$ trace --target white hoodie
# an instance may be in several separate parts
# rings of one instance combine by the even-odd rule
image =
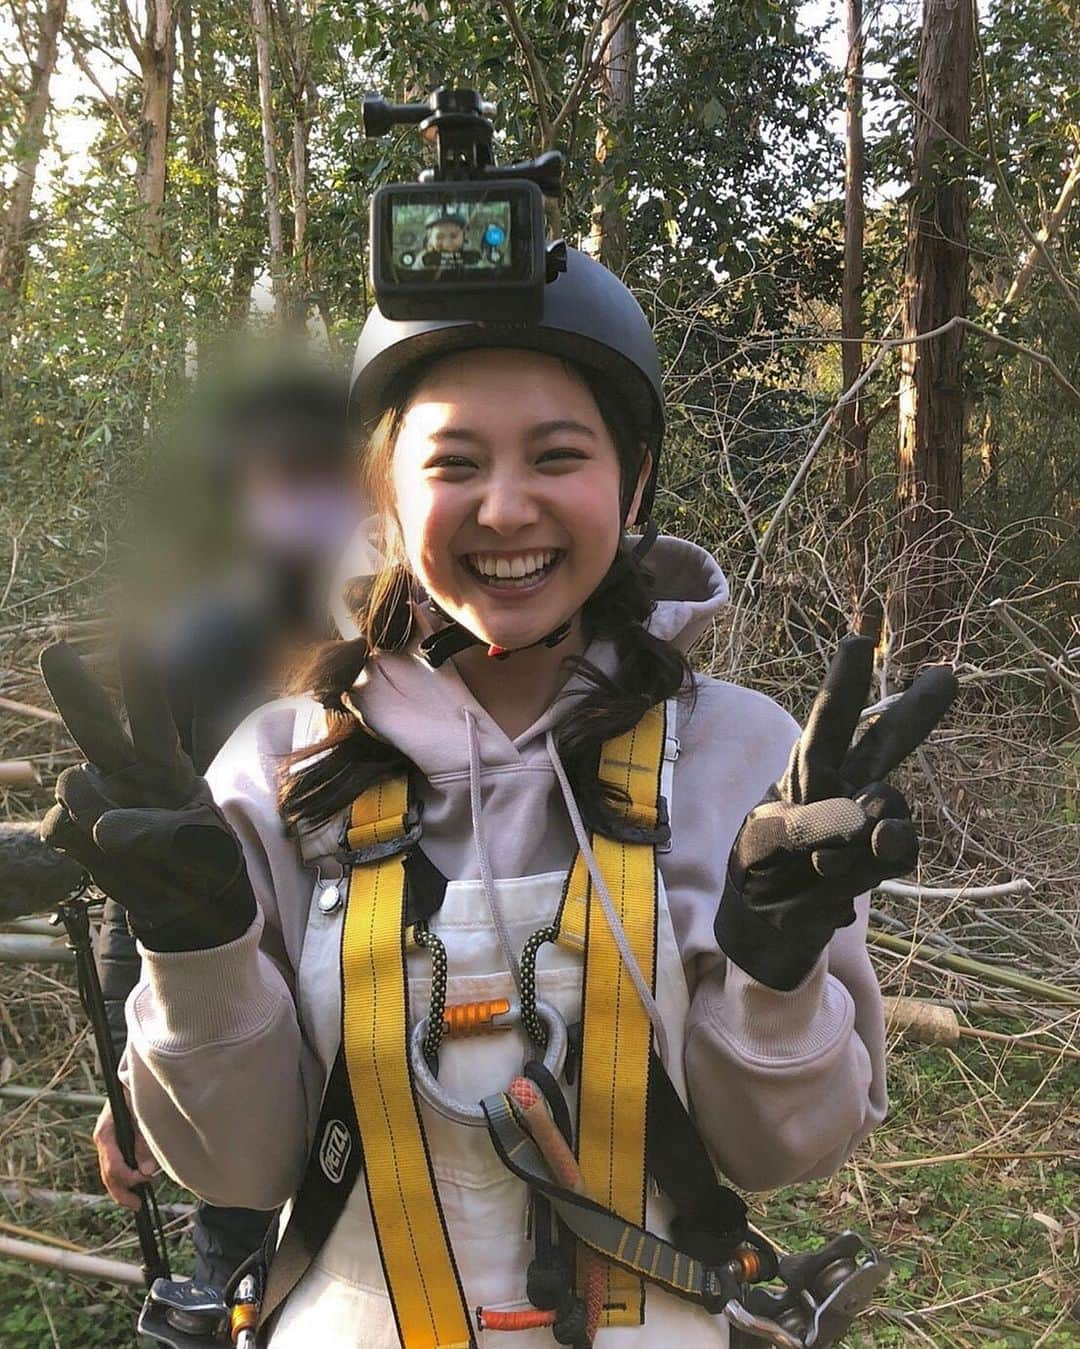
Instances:
[[[885,1114],[884,1031],[880,992],[864,945],[868,899],[858,901],[856,924],[840,930],[802,984],[788,993],[762,986],[725,958],[716,945],[713,923],[732,843],[744,817],[782,773],[799,727],[772,699],[728,683],[699,676],[695,707],[681,706],[671,807],[672,849],[657,856],[691,995],[684,1059],[691,1108],[726,1178],[743,1189],[765,1189],[834,1172]],[[207,773],[213,793],[242,842],[260,913],[246,934],[226,947],[189,953],[143,953],[143,978],[128,1000],[128,1079],[141,1127],[166,1171],[214,1204],[270,1209],[289,1199],[299,1184],[317,1119],[325,1075],[299,1027],[294,994],[318,858],[329,857],[341,836],[343,815],[298,841],[283,826],[276,805],[279,756],[321,737],[323,712],[310,698],[279,700],[256,711],[230,738]],[[572,830],[545,745],[545,731],[565,716],[571,699],[559,698],[533,727],[511,741],[471,695],[451,662],[434,671],[413,651],[372,661],[351,695],[372,729],[406,753],[424,775],[424,851],[447,877],[466,881],[480,876],[470,814],[466,708],[479,734],[483,832],[496,879],[564,870],[576,853]],[[648,557],[659,597],[649,629],[687,651],[728,599],[727,584],[715,560],[695,545],[661,537]],[[586,656],[610,670],[611,651],[595,643]]]

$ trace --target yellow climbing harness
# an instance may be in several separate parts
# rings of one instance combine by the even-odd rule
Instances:
[[[404,777],[373,787],[353,803],[347,837],[348,850],[371,859],[351,868],[343,933],[343,1044],[350,1088],[364,1153],[364,1175],[390,1299],[403,1349],[468,1349],[475,1341],[432,1170],[410,1066],[405,931],[405,875],[400,847],[411,830],[408,782]],[[557,921],[559,941],[585,953],[577,1156],[589,1196],[638,1227],[644,1226],[646,1194],[645,1132],[652,1027],[610,929],[583,858],[579,854],[571,869]],[[654,838],[663,822],[660,786],[665,744],[665,707],[658,704],[630,731],[603,746],[598,776],[611,789],[628,842],[593,836],[597,864],[638,966],[651,988],[655,986],[657,883]],[[601,1325],[638,1325],[644,1318],[644,1285],[636,1275],[610,1267]]]

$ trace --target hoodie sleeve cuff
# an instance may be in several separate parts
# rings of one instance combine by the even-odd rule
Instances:
[[[128,1002],[128,1016],[133,1030],[157,1052],[182,1053],[213,1042],[251,1037],[267,1027],[280,1007],[284,991],[267,978],[267,962],[258,949],[263,920],[260,913],[242,936],[227,944],[204,950],[165,953],[138,946],[143,959],[143,978]]]
[[[829,975],[826,957],[820,956],[805,979],[793,990],[781,991],[766,986],[729,961],[721,984],[703,991],[703,1014],[714,1034],[734,1048],[742,1061],[766,1067],[791,1067],[825,1057],[849,1036],[854,1020],[854,1004],[848,991],[837,979]]]

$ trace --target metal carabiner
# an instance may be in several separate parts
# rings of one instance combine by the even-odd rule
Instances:
[[[410,1049],[413,1078],[420,1097],[438,1113],[453,1122],[469,1127],[486,1127],[486,1117],[480,1103],[470,1104],[453,1099],[440,1085],[428,1064],[423,1048],[429,1020],[426,1015],[413,1028],[410,1039]],[[536,1011],[547,1032],[547,1043],[543,1060],[544,1067],[556,1078],[560,1075],[565,1061],[568,1039],[566,1023],[559,1012],[547,1002],[536,1000]],[[520,1019],[520,1009],[515,1002],[500,1020],[503,1025],[516,1024]]]

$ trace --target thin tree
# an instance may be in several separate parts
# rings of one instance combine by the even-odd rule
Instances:
[[[266,0],[252,0],[252,14],[256,53],[265,181],[265,206],[269,245],[269,267],[275,319],[282,326],[287,322],[288,294],[274,117],[270,47],[270,21]]]
[[[846,10],[848,47],[845,76],[845,214],[841,320],[843,388],[851,388],[859,376],[863,359],[864,317],[863,313],[865,210],[864,200],[865,156],[863,121],[863,0],[847,0]],[[849,517],[848,568],[854,626],[865,634],[879,637],[882,618],[878,601],[867,592],[866,549],[868,534],[867,500],[869,427],[864,415],[864,403],[861,395],[845,404],[841,411],[840,426],[844,459],[845,502]]]
[[[56,63],[59,38],[66,14],[67,0],[48,0],[39,18],[37,47],[30,68],[30,76],[24,99],[24,113],[15,151],[15,174],[7,208],[0,229],[0,290],[5,292],[3,308],[7,308],[21,293],[25,273],[27,245],[34,192],[50,98],[50,82]]]
[[[625,136],[633,111],[637,59],[636,44],[636,25],[632,7],[620,0],[605,0],[600,38],[601,55],[596,77],[598,104],[595,143],[595,156],[598,172],[593,201],[589,249],[593,256],[617,273],[625,267],[627,247],[626,202],[620,199],[611,163],[619,143]]]
[[[958,325],[937,338],[901,347],[898,435],[898,552],[889,610],[895,665],[902,671],[926,659],[947,637],[954,601],[951,575],[957,535],[952,520],[961,500],[965,405],[962,377],[962,330]],[[972,7],[963,0],[924,0],[919,62],[913,181],[908,217],[904,291],[904,337],[908,339],[928,332],[967,312],[969,278],[968,235],[969,200],[964,179],[963,149],[969,142],[974,44]]]
[[[143,211],[142,241],[145,261],[152,264],[161,257],[164,241],[163,209],[166,197],[169,137],[175,57],[176,13],[173,0],[146,0],[142,33],[137,31],[127,0],[119,0],[117,11],[127,42],[140,67],[141,89],[136,151],[136,184]]]
[[[287,161],[293,212],[293,258],[303,279],[305,296],[293,305],[292,320],[301,322],[306,311],[307,297],[317,294],[314,256],[309,239],[309,145],[311,129],[318,112],[318,91],[311,67],[310,20],[299,1],[276,0],[276,30],[280,65],[288,98],[290,122],[290,153]]]

